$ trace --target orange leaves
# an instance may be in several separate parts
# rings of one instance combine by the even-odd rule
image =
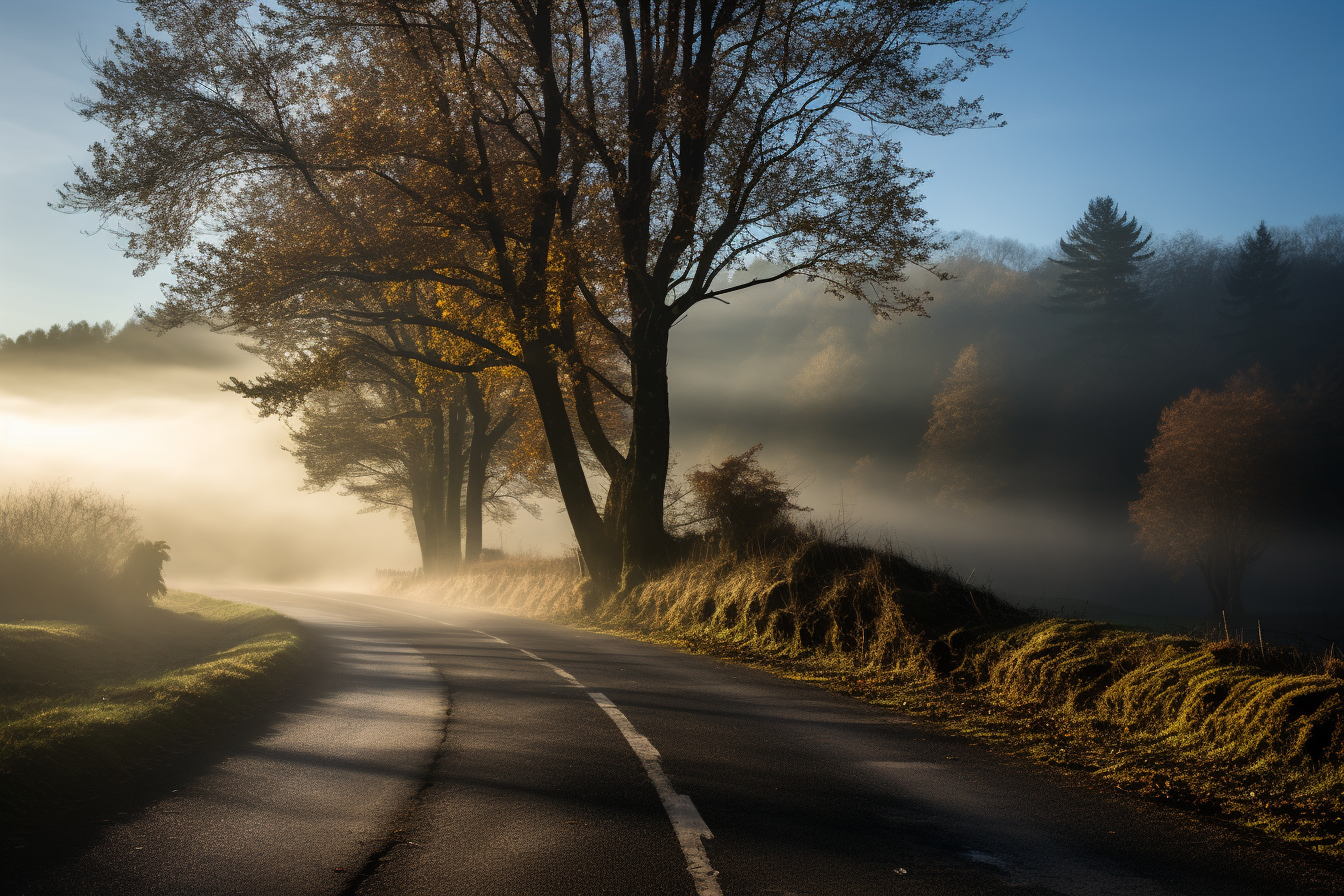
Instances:
[[[1130,518],[1138,526],[1138,540],[1147,555],[1179,571],[1192,561],[1208,564],[1211,556],[1233,554],[1251,559],[1258,555],[1272,534],[1276,507],[1285,496],[1287,482],[1285,430],[1286,415],[1281,403],[1255,370],[1229,378],[1223,390],[1216,392],[1197,389],[1163,410],[1157,435],[1148,453],[1148,470],[1140,477],[1141,497],[1130,505]]]

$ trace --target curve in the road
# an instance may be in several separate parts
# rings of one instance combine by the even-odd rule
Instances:
[[[842,894],[1011,894],[1015,896],[1263,896],[1344,893],[1340,867],[1250,834],[1090,786],[1088,779],[1025,763],[878,708],[762,672],[633,641],[485,611],[349,593],[212,590],[220,596],[261,603],[296,616],[337,649],[326,692],[279,714],[271,728],[170,796],[103,828],[96,845],[16,892],[57,893],[421,896],[575,896],[579,894],[779,896]]]
[[[600,692],[588,691],[587,695],[606,712],[640,761],[661,802],[676,835],[698,896],[721,896],[721,891],[702,841],[713,836],[690,797],[676,792],[662,767],[661,756],[651,742],[640,734],[615,704]],[[419,614],[346,599],[327,598],[335,602],[411,617],[439,625],[461,629],[459,625]],[[527,650],[515,647],[520,653],[547,668],[573,687],[587,689],[570,673]],[[478,630],[464,629],[502,645],[511,646],[505,640]],[[310,593],[265,589],[283,593],[311,597]]]

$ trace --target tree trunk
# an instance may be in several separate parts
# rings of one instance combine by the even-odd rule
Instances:
[[[449,406],[446,450],[446,469],[444,503],[444,525],[442,543],[445,572],[454,572],[460,567],[462,556],[462,498],[465,467],[465,454],[464,449],[466,416],[460,400],[456,400]]]
[[[465,528],[464,564],[472,564],[479,561],[483,538],[483,498],[489,462],[495,446],[512,422],[507,416],[502,425],[492,430],[493,419],[478,381],[474,375],[467,374],[463,378],[468,409],[473,423],[468,459],[466,494],[464,502]]]
[[[433,564],[433,544],[426,530],[425,509],[425,497],[421,489],[412,484],[410,491],[411,497],[411,507],[410,511],[416,534],[422,560],[421,571],[427,574]]]
[[[489,439],[490,415],[477,389],[477,401],[469,398],[472,423],[464,504],[465,525],[464,564],[473,564],[479,561],[483,537],[483,499],[490,448]]]
[[[1246,565],[1239,552],[1234,549],[1215,548],[1197,561],[1212,603],[1213,619],[1216,628],[1225,626],[1228,635],[1242,626],[1245,615],[1241,597],[1241,583],[1244,576]]]
[[[424,553],[424,571],[427,577],[443,574],[443,551],[445,460],[445,423],[442,405],[431,399],[426,402],[430,433],[430,461],[424,513],[424,531],[429,550]]]
[[[673,557],[673,543],[664,526],[664,502],[670,454],[670,418],[668,376],[668,327],[664,325],[663,315],[649,313],[636,321],[631,334],[632,351],[631,368],[633,398],[631,435],[628,454],[629,474],[619,488],[619,516],[615,527],[622,555],[621,590],[625,591],[643,582],[669,564]]]
[[[526,369],[551,454],[563,502],[595,589],[588,602],[590,610],[598,594],[614,590],[619,581],[621,562],[618,546],[609,538],[595,505],[582,464],[555,362],[546,346],[529,342],[522,346]]]

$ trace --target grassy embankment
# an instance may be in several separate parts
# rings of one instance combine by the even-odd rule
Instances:
[[[268,610],[175,591],[156,599],[152,606],[77,622],[30,620],[0,624],[0,828],[20,828],[52,818],[125,785],[135,774],[220,731],[280,692],[302,666],[301,638],[293,622]]]
[[[685,562],[590,617],[581,615],[574,562],[536,560],[489,563],[442,583],[390,579],[388,589],[429,599],[528,614],[677,646],[770,670],[917,716],[1032,758],[1083,773],[1133,792],[1253,828],[1336,858],[1344,857],[1344,663],[1234,642],[1213,642],[1073,619],[1036,618],[946,574],[922,569],[891,553],[799,537],[743,556],[711,553]]]

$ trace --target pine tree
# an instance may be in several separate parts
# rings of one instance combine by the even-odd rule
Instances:
[[[1152,238],[1151,232],[1144,236],[1142,226],[1127,214],[1122,214],[1113,199],[1108,196],[1091,200],[1085,214],[1060,241],[1061,258],[1049,259],[1065,269],[1060,277],[1058,290],[1050,299],[1051,310],[1092,314],[1109,333],[1150,330],[1155,320],[1151,303],[1145,298],[1137,281],[1140,263],[1155,254],[1143,251]]]
[[[1242,237],[1235,266],[1225,281],[1228,294],[1219,313],[1239,324],[1237,334],[1245,360],[1270,361],[1266,354],[1274,348],[1284,312],[1297,306],[1289,298],[1291,265],[1282,259],[1281,247],[1271,235],[1263,220],[1254,231]]]

